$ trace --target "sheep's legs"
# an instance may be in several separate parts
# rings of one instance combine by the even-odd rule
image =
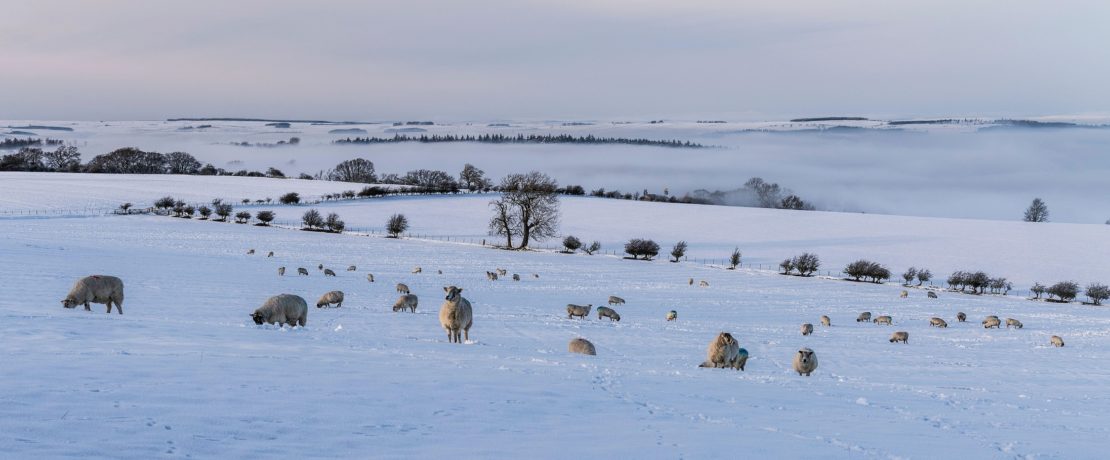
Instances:
[[[89,302],[85,302],[84,306],[86,311],[91,311],[90,305]]]

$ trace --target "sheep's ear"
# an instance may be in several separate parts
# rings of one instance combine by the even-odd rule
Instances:
[[[460,293],[464,290],[461,288],[457,288],[457,292]]]
[[[446,287],[443,288],[445,292],[450,292],[450,291],[449,287],[444,286]]]

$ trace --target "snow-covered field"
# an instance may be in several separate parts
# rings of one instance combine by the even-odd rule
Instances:
[[[5,346],[4,376],[0,381],[0,449],[14,457],[264,457],[665,458],[1101,458],[1110,426],[1109,370],[1100,365],[1110,342],[1110,320],[1102,308],[943,293],[934,300],[915,290],[900,300],[898,287],[790,277],[749,270],[727,271],[697,264],[629,261],[613,257],[501,251],[465,244],[316,233],[150,216],[0,218],[1,337]],[[813,248],[824,257],[839,246],[882,260],[886,251],[925,261],[964,231],[977,230],[1010,240],[1016,254],[1047,243],[1068,254],[1090,255],[1091,261],[1052,258],[1045,263],[1074,263],[1092,273],[1104,269],[1106,244],[1084,226],[1044,225],[1027,232],[996,222],[969,222],[872,216],[793,213],[580,199],[564,201],[564,229],[605,241],[620,241],[629,230],[608,218],[643,226],[643,237],[735,242],[749,253]],[[421,229],[447,230],[460,218],[467,235],[484,229],[483,197],[372,200],[332,205],[350,223],[404,210]],[[95,273],[118,275],[126,282],[125,315],[62,309],[59,302],[76,278]],[[449,345],[436,317],[445,284],[459,285],[475,309],[469,344]],[[302,295],[311,304],[307,328],[255,327],[248,314],[278,292]],[[706,345],[720,330],[731,332],[753,356],[744,371],[699,369]],[[622,321],[567,320],[566,303],[602,305],[609,294],[623,296]],[[821,364],[811,378],[791,372],[790,358],[802,345],[815,349]],[[406,282],[422,301],[416,314],[390,312],[397,282]],[[1021,319],[1024,330],[983,330],[978,321],[990,314]],[[335,288],[348,294],[342,309],[311,309],[319,295]],[[597,357],[567,354],[567,340],[585,336],[598,346]],[[860,311],[893,315],[894,327],[853,322]],[[520,281],[486,281],[484,272],[500,266],[524,276]],[[797,328],[827,313],[833,324],[803,338]],[[309,268],[310,277],[276,276],[278,266]],[[1008,263],[1013,255],[985,251],[983,265]],[[907,346],[886,341],[896,329],[911,333]],[[929,328],[932,315],[948,319],[948,329]],[[1068,346],[1050,348],[1049,336],[1062,335]],[[336,278],[323,278],[317,264],[336,269]],[[710,282],[708,289],[686,285],[690,277]],[[967,312],[969,323],[956,323],[956,311]],[[671,309],[678,310],[678,322],[663,321]],[[970,252],[982,239],[957,247]],[[179,193],[176,185],[154,195]],[[35,197],[15,198],[31,207]]]

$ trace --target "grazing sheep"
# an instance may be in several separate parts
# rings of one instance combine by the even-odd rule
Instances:
[[[608,304],[611,305],[621,305],[625,304],[625,300],[619,297],[615,296],[609,296],[608,300]]]
[[[689,278],[688,285],[693,286],[694,283],[694,279],[693,278]]]
[[[307,317],[307,302],[299,296],[288,294],[281,294],[269,298],[263,305],[254,311],[251,316],[255,323],[259,325],[264,323],[294,326],[305,326]]]
[[[1053,346],[1058,347],[1063,347],[1064,343],[1061,337],[1053,335],[1050,339],[1051,342]]]
[[[333,303],[337,308],[341,307],[344,297],[344,293],[341,291],[329,291],[321,296],[316,305],[317,308],[330,307]]]
[[[373,274],[367,274],[367,278],[368,282],[374,283],[374,278]]]
[[[411,272],[413,274],[418,274],[422,273],[422,268],[418,266],[414,268],[413,269]]]
[[[892,323],[892,317],[883,315],[885,316],[879,316],[872,321],[876,324],[880,324],[891,325]]]
[[[890,343],[896,343],[900,341],[905,344],[908,344],[908,332],[904,331],[899,331],[893,333],[889,340]]]
[[[247,253],[247,255],[254,255],[255,253],[255,249],[249,249]]]
[[[319,264],[318,266],[318,270],[323,270],[324,268],[322,264]]]
[[[393,307],[393,311],[395,312],[408,310],[414,313],[418,305],[418,299],[416,295],[408,294],[403,294],[398,298]]]
[[[927,297],[930,298],[934,299],[938,298],[938,296],[935,292],[931,291],[928,291],[927,293]]]
[[[862,312],[857,318],[857,323],[860,322],[870,322],[871,320],[871,312]]]
[[[91,311],[90,303],[106,304],[107,308],[107,313],[111,313],[112,305],[115,304],[118,313],[122,315],[122,302],[124,298],[123,284],[121,279],[115,276],[99,275],[92,275],[81,278],[77,281],[66,296],[61,302],[64,308],[74,308],[78,305],[84,305],[86,311]]]
[[[989,316],[982,321],[983,328],[1000,328],[1001,322],[997,316],[993,316]]]
[[[273,251],[269,251],[267,255],[268,258],[274,256],[274,252]]]
[[[818,367],[818,361],[814,351],[809,348],[802,348],[794,355],[793,362],[793,368],[800,376],[802,375],[809,376]]]
[[[705,280],[701,280],[700,282],[699,280],[699,286],[702,287],[709,287],[709,283],[706,281]]]
[[[966,322],[966,314],[963,312],[958,312],[956,316],[958,320],[958,322]]]
[[[575,338],[570,341],[568,345],[568,351],[572,353],[576,353],[588,355],[596,355],[596,350],[594,345],[589,341],[583,338]]]
[[[520,276],[517,274],[513,274],[512,277],[513,280],[516,281],[520,281]]]
[[[740,347],[737,341],[730,333],[722,332],[711,341],[707,349],[707,360],[699,365],[699,367],[712,368],[723,368],[734,367],[738,369],[743,365],[737,365],[737,360]]]
[[[465,340],[469,341],[468,333],[469,329],[472,325],[473,316],[472,307],[468,300],[461,296],[462,289],[454,286],[449,286],[443,288],[447,295],[439,313],[439,319],[442,326],[446,331],[450,342],[461,343],[460,336],[460,328]]]
[[[496,272],[501,276],[507,276],[507,274],[508,274],[506,269],[498,268],[497,267]]]
[[[803,336],[807,336],[813,333],[813,325],[810,323],[805,323],[801,325],[801,332]]]
[[[309,274],[307,269],[302,267],[299,267],[298,270],[298,275],[308,276]]]
[[[579,317],[584,318],[589,315],[590,311],[592,307],[592,304],[587,305],[583,306],[572,304],[568,304],[566,309],[568,314],[568,319],[572,319],[575,315]]]
[[[333,270],[329,269],[324,269],[324,275],[326,276],[330,276],[334,277],[337,275],[336,274]]]
[[[827,315],[823,315],[820,317],[820,321],[822,325],[827,327],[831,326],[831,320]]]
[[[396,286],[396,290],[398,293],[409,294],[410,292],[409,287],[406,285],[402,283],[398,283]]]
[[[908,291],[904,290],[902,290],[900,294],[900,298],[907,298],[908,296]]]
[[[666,320],[669,321],[675,321],[677,318],[677,311],[673,310],[672,310],[667,313]]]
[[[280,267],[279,267],[277,272],[279,276],[284,276],[286,270],[284,266]]]
[[[534,273],[532,274],[534,278],[538,279],[539,277],[538,273]]]
[[[354,265],[350,265],[347,269],[347,271],[357,271],[357,267]]]
[[[493,281],[497,281],[498,277],[497,273],[487,271],[486,274],[488,280]]]
[[[620,315],[614,310],[608,307],[601,306],[597,310],[599,320],[606,316],[610,321],[620,321]]]
[[[1018,320],[1011,318],[1007,318],[1006,321],[1007,328],[1013,327],[1019,329],[1023,328],[1023,324]]]
[[[941,318],[937,317],[934,317],[930,319],[930,326],[935,327],[943,328],[947,328],[947,324],[946,321]]]

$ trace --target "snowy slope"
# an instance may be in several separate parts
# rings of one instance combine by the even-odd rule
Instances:
[[[613,458],[712,458],[741,455],[756,458],[1098,458],[1110,429],[1105,383],[1110,373],[1103,365],[1110,327],[1103,309],[944,293],[933,301],[917,291],[901,300],[895,287],[714,269],[697,265],[624,261],[615,257],[509,252],[457,244],[315,233],[149,216],[107,216],[90,218],[0,218],[1,335],[5,346],[5,373],[0,382],[0,447],[12,458],[77,456],[127,458],[176,457],[460,457]],[[320,293],[342,289],[348,297],[341,309],[310,309],[307,328],[256,327],[246,316],[268,296],[286,292],[304,296],[312,306]],[[123,315],[62,309],[58,302],[77,277],[94,273],[121,275],[128,289]],[[470,345],[448,345],[435,317],[446,284],[460,285],[476,310]],[[706,345],[718,331],[731,331],[752,354],[746,371],[698,369]],[[620,322],[565,319],[566,302],[600,304],[613,293],[627,299]],[[390,312],[396,282],[406,282],[422,300],[416,315]],[[815,349],[821,365],[811,378],[790,371],[790,357],[802,345]],[[989,313],[1023,320],[1023,330],[982,330],[977,321]],[[567,354],[566,341],[581,335],[599,346],[596,358]],[[863,310],[894,315],[893,328],[853,322]],[[524,275],[522,282],[485,280],[484,271],[499,267]],[[798,325],[830,315],[833,326],[802,337]],[[276,276],[277,266],[310,268],[309,277]],[[909,345],[887,343],[894,329],[911,333]],[[931,315],[949,319],[949,329],[928,328]],[[337,278],[324,278],[315,267],[321,263],[338,271]],[[274,258],[245,255],[247,248],[277,252]],[[1065,349],[1047,346],[1052,334],[1064,336]],[[689,277],[708,280],[709,289],[687,286]],[[683,227],[688,223],[657,218],[657,226]],[[662,319],[671,308],[679,311],[677,323]],[[967,312],[970,323],[955,323],[955,312]],[[425,274],[408,274],[418,264]]]

